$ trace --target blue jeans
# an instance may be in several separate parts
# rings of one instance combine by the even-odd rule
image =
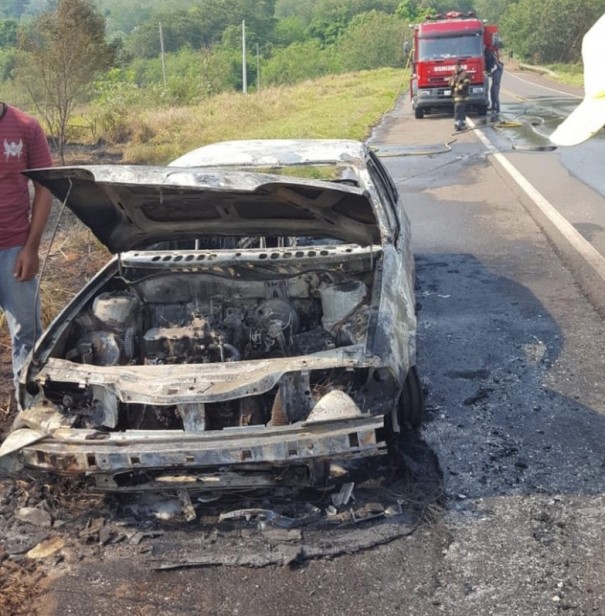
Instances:
[[[37,290],[37,277],[25,282],[19,282],[14,277],[14,264],[22,247],[15,247],[0,250],[0,307],[5,314],[12,342],[12,361],[15,386],[17,385],[19,372],[27,356],[41,332],[40,309],[39,300],[36,296]]]
[[[502,77],[503,70],[499,69],[492,73],[492,82],[490,92],[492,111],[496,112],[500,112],[500,88]]]

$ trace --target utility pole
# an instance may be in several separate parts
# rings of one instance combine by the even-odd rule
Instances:
[[[242,20],[242,90],[245,95],[247,92],[247,78],[246,55],[246,41],[245,24],[245,20]]]
[[[260,89],[260,68],[259,49],[259,45],[257,41],[256,46],[256,67],[257,71],[256,86],[256,90],[259,91]]]
[[[165,58],[164,40],[163,35],[162,24],[160,21],[159,26],[160,45],[161,49],[161,62],[162,66],[163,82],[164,90],[166,90],[167,86]]]

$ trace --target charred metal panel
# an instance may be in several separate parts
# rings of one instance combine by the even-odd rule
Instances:
[[[364,457],[384,452],[386,445],[382,437],[383,417],[379,416],[252,430],[197,433],[152,432],[106,433],[101,440],[96,440],[94,432],[81,430],[58,430],[45,439],[22,449],[21,454],[24,464],[29,467],[66,473],[117,473],[135,469],[224,467],[233,469],[256,464],[300,464],[314,460]]]
[[[35,377],[36,381],[43,385],[49,382],[77,383],[82,387],[93,385],[105,388],[122,402],[161,405],[192,403],[211,403],[227,399],[255,395],[268,391],[275,386],[283,375],[289,372],[337,368],[371,367],[379,365],[378,357],[366,357],[362,346],[353,346],[322,352],[307,356],[198,365],[92,366],[77,364],[61,359],[51,358]]]
[[[79,167],[62,167],[27,171],[28,177],[48,188],[73,211],[113,253],[151,245],[157,241],[208,235],[307,235],[333,238],[366,245],[380,242],[373,201],[364,190],[354,186],[325,181],[225,170],[209,173],[193,169],[118,165],[99,165]]]
[[[194,150],[171,162],[169,166],[174,167],[241,166],[280,166],[330,163],[336,160],[362,168],[365,155],[365,146],[358,141],[329,139],[317,140],[306,140],[264,140],[230,141],[213,144]]]

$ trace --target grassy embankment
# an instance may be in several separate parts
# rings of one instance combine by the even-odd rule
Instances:
[[[581,64],[572,65],[566,64],[554,64],[547,67],[555,73],[553,78],[562,83],[579,87],[583,87],[583,65]]]
[[[329,76],[287,87],[273,87],[250,93],[226,93],[215,96],[195,106],[136,110],[128,119],[131,137],[124,150],[124,162],[142,164],[164,164],[190,150],[219,140],[266,138],[342,138],[364,140],[384,113],[392,108],[396,98],[408,86],[402,69],[381,69],[372,71]]]

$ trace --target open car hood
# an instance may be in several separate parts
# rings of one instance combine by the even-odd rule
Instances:
[[[97,165],[27,170],[26,176],[50,189],[95,235],[112,253],[144,248],[161,241],[187,239],[205,236],[301,236],[324,237],[365,245],[380,242],[380,234],[370,196],[363,190],[353,186],[331,182],[245,172],[172,167],[113,165]]]

